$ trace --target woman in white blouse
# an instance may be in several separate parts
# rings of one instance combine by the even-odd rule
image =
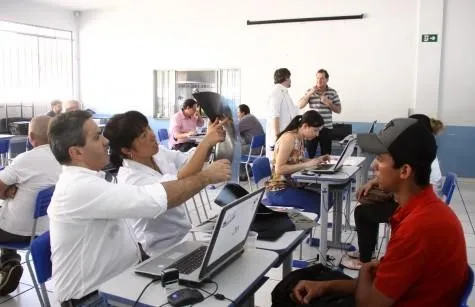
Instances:
[[[225,136],[222,124],[217,121],[209,126],[207,135],[193,153],[185,153],[168,149],[159,145],[155,134],[151,129],[145,116],[138,111],[131,111],[115,115],[108,121],[103,134],[109,141],[111,161],[119,169],[117,178],[118,182],[136,185],[145,185],[159,181],[165,182],[178,179],[193,175],[200,171],[207,160],[211,148],[217,143],[223,141]],[[186,215],[183,205],[168,210],[158,217],[151,219],[145,218],[130,220],[131,224],[139,242],[148,255],[153,256],[161,253],[164,249],[177,243],[183,239],[191,227]]]

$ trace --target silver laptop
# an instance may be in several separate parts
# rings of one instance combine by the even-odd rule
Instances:
[[[143,274],[155,277],[159,277],[164,269],[169,268],[177,268],[180,273],[179,280],[197,283],[199,283],[208,278],[229,263],[241,255],[244,250],[244,245],[252,222],[256,213],[257,207],[266,189],[262,188],[254,192],[244,196],[223,207],[219,215],[208,246],[202,242],[192,241],[183,242],[156,257],[147,260],[136,266],[135,272],[139,274]]]
[[[342,153],[336,163],[332,164],[333,163],[323,164],[317,167],[307,171],[307,173],[319,174],[324,173],[336,173],[343,165],[346,159],[351,156],[354,150],[356,143],[356,139],[352,139],[347,142],[347,143]]]
[[[374,132],[375,126],[377,122],[377,120],[376,120],[374,121],[373,121],[368,133],[371,134],[375,133]]]

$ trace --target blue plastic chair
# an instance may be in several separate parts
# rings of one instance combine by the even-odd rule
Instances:
[[[254,136],[251,141],[249,153],[247,154],[241,154],[241,159],[240,164],[244,164],[245,169],[251,191],[253,190],[252,186],[248,167],[253,165],[254,160],[255,160],[263,155],[265,147],[265,134],[262,135]],[[259,149],[260,147],[260,153],[257,155],[253,155],[252,153],[255,149]]]
[[[51,186],[40,191],[36,198],[35,207],[33,215],[34,220],[32,228],[32,232],[30,242],[26,243],[23,242],[5,243],[0,244],[0,248],[12,249],[17,250],[23,250],[27,251],[26,256],[26,263],[36,291],[42,307],[44,305],[43,300],[40,291],[40,289],[36,281],[35,275],[31,264],[30,257],[30,249],[32,241],[35,237],[36,231],[37,221],[39,218],[47,215],[47,209],[50,203],[55,187],[56,186]]]
[[[468,268],[469,270],[469,278],[462,297],[459,307],[468,307],[468,300],[473,288],[474,284],[474,273],[472,269],[469,264]]]
[[[168,147],[168,141],[169,137],[168,130],[164,128],[158,130],[158,136],[160,143],[164,146]]]
[[[42,292],[44,306],[50,307],[50,304],[48,294],[45,286],[45,282],[51,278],[52,274],[51,250],[50,241],[50,232],[48,231],[33,240],[31,244],[31,253],[38,283],[40,284],[41,294]]]
[[[452,172],[448,172],[442,189],[442,194],[444,198],[446,204],[449,205],[451,201],[457,182],[457,175]]]
[[[0,163],[2,166],[6,166],[7,165],[9,148],[10,146],[10,139],[0,139]]]
[[[251,166],[253,177],[254,182],[257,188],[259,188],[261,181],[263,180],[271,177],[272,173],[269,160],[267,157],[257,157],[253,162]],[[268,200],[263,198],[261,201],[264,205],[271,205]]]

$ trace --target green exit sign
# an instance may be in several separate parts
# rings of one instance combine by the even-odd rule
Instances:
[[[436,34],[423,34],[422,37],[422,42],[437,42],[438,40],[438,35]]]

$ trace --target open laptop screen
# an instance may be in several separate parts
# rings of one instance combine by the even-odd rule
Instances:
[[[241,249],[245,242],[251,224],[254,218],[258,204],[263,194],[264,190],[263,188],[255,192],[245,196],[224,207],[223,211],[220,215],[213,232],[217,232],[217,235],[213,234],[213,238],[208,249],[208,253],[203,264],[203,269],[200,275],[212,269],[219,264],[221,260],[226,259],[228,255],[236,250]]]

